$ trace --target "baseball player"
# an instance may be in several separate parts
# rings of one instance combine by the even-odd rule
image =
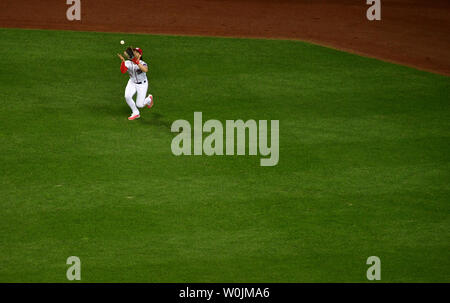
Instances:
[[[134,120],[140,117],[140,113],[138,108],[142,108],[146,105],[150,109],[153,105],[153,97],[151,94],[145,97],[148,89],[148,82],[146,74],[148,71],[148,66],[142,59],[143,50],[139,48],[133,48],[134,57],[130,60],[125,60],[123,56],[119,54],[116,55],[122,60],[120,69],[123,74],[128,72],[130,78],[125,90],[125,98],[128,105],[131,109],[132,113],[128,120]],[[137,92],[136,103],[132,98]],[[126,52],[123,54],[129,58]]]

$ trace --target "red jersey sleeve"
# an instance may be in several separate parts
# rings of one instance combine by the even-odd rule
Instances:
[[[122,73],[126,73],[128,69],[126,66],[124,61],[122,61],[120,68],[120,69]]]

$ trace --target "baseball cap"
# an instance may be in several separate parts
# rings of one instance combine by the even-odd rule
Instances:
[[[142,56],[143,53],[142,49],[138,48],[135,48],[135,51],[139,52]]]

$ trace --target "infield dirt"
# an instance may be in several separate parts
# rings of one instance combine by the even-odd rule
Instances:
[[[307,41],[334,48],[405,65],[450,76],[450,2],[446,0],[381,0],[381,21],[367,21],[366,10],[370,7],[362,0],[315,1],[309,0],[283,0],[279,1],[261,0],[195,0],[185,1],[181,0],[149,1],[130,0],[126,2],[115,0],[82,1],[82,21],[67,21],[66,16],[67,5],[65,1],[55,0],[40,1],[24,0],[20,1],[1,1],[0,6],[0,27],[56,29],[93,31],[215,36],[296,39]]]

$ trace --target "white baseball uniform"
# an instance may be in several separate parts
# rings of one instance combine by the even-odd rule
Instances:
[[[148,82],[147,78],[146,73],[141,70],[138,65],[133,62],[129,60],[125,60],[125,65],[130,78],[126,87],[125,92],[125,98],[128,105],[132,111],[132,116],[140,114],[138,109],[150,104],[151,100],[146,94],[148,89]],[[142,60],[139,62],[146,67],[148,65]],[[137,91],[136,103],[134,102],[133,97]]]

